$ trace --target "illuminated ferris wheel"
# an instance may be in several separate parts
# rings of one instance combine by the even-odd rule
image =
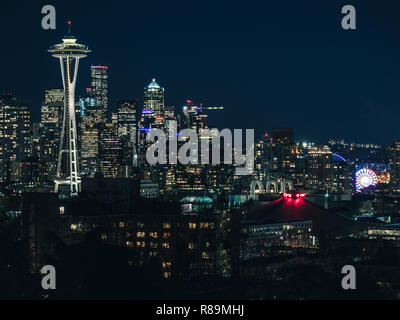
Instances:
[[[365,168],[358,171],[357,170],[356,177],[356,188],[358,191],[372,186],[376,186],[378,182],[378,176],[373,170]]]

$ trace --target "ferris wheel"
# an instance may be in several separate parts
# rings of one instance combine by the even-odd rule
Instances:
[[[367,168],[365,168],[356,172],[356,188],[358,191],[372,186],[372,187],[377,185],[378,181],[378,177],[376,173],[372,170]]]

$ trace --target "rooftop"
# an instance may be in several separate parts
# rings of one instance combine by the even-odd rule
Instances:
[[[243,220],[243,224],[248,225],[255,225],[282,222],[307,221],[313,221],[313,233],[318,235],[322,233],[339,233],[342,231],[347,230],[355,225],[354,221],[348,218],[322,208],[303,199],[282,198],[250,211],[246,214]]]

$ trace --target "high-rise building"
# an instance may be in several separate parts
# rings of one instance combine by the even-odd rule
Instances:
[[[30,142],[30,112],[27,105],[20,103],[10,94],[4,94],[0,100],[0,182],[4,182],[8,179],[12,162],[25,160],[30,154],[31,149]]]
[[[41,109],[41,123],[46,124],[50,123],[52,124],[56,124],[61,126],[62,120],[62,114],[64,103],[64,90],[57,88],[55,89],[45,89],[45,100],[43,105]]]
[[[75,90],[80,59],[86,57],[90,50],[84,45],[78,44],[76,38],[71,35],[63,37],[63,43],[55,45],[49,50],[53,57],[58,58],[60,62],[62,77],[64,88],[64,107],[62,128],[60,138],[60,145],[57,166],[57,178],[55,191],[59,192],[59,186],[69,186],[70,196],[77,196],[81,187],[81,182],[79,166],[77,130],[75,104]]]
[[[154,78],[151,83],[145,88],[144,93],[144,104],[140,121],[139,125],[138,146],[138,155],[139,153],[138,160],[139,166],[146,167],[146,163],[145,154],[147,149],[149,145],[146,140],[147,134],[151,128],[156,128],[165,129],[165,116],[164,95],[165,93],[164,88],[160,87]]]
[[[99,128],[99,148],[98,157],[99,169],[102,175],[106,178],[114,178],[118,177],[120,164],[121,164],[121,155],[122,151],[121,142],[118,138],[115,124],[108,123]]]
[[[201,107],[193,105],[193,103],[190,99],[185,102],[187,103],[183,108],[183,113],[184,117],[182,120],[181,124],[181,128],[190,128],[194,130],[199,134],[201,134],[204,130],[208,129],[208,115],[202,112],[202,111]]]
[[[63,88],[51,88],[49,89],[45,89],[44,100],[43,106],[41,112],[41,123],[53,123],[57,124],[62,125],[62,121],[64,102],[65,97]]]
[[[98,157],[99,139],[99,132],[98,127],[93,124],[86,124],[82,130],[81,135],[81,170],[82,174],[87,175],[92,175],[96,173],[98,169],[98,165],[97,161]]]
[[[142,115],[141,122],[141,128],[151,128],[149,127],[158,128],[164,128],[165,124],[165,113],[164,96],[165,92],[163,88],[159,86],[155,79],[145,88],[144,95],[144,102]]]
[[[105,122],[106,122],[108,110],[108,66],[96,65],[98,66],[91,66],[91,83],[92,95],[96,100],[97,107],[102,110],[102,114]]]
[[[87,116],[87,113],[88,109],[92,109],[97,107],[97,102],[95,96],[94,98],[94,93],[92,89],[93,88],[87,88],[84,96],[79,99],[80,109],[80,115],[83,116]]]
[[[265,134],[255,145],[255,171],[257,174],[259,179],[263,180],[267,174],[276,171],[278,168],[278,159],[276,155],[276,145],[273,141],[269,134]]]
[[[152,116],[155,117],[165,117],[164,96],[165,93],[164,88],[160,87],[156,81],[156,79],[153,79],[149,86],[145,88],[144,95],[144,110],[151,111],[152,111]],[[151,113],[147,113],[148,116]]]
[[[136,167],[138,158],[137,153],[138,127],[138,112],[137,108],[138,100],[123,100],[118,101],[117,128],[118,137],[122,138],[129,144],[128,148],[131,149],[131,156],[129,156],[132,160],[131,166]],[[125,155],[129,155],[129,151],[128,153]]]
[[[332,153],[329,147],[324,145],[315,145],[308,150],[308,175],[307,182],[308,188],[312,189],[316,191],[332,191]]]
[[[39,149],[37,156],[39,157],[41,170],[40,175],[40,179],[44,181],[50,181],[56,179],[56,172],[59,143],[60,133],[62,126],[64,102],[64,90],[59,88],[53,89],[46,89],[44,102],[41,109],[41,121],[37,128],[36,137]]]
[[[390,149],[390,182],[391,190],[394,192],[400,192],[400,141],[395,141],[392,145]]]
[[[342,157],[336,154],[332,154],[332,189],[331,191],[339,193],[344,193],[352,191],[352,174],[355,170],[352,170],[352,166]]]

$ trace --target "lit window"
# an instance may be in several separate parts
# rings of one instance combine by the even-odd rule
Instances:
[[[210,226],[210,224],[206,222],[202,222],[201,224],[200,222],[200,228],[203,229],[208,229]]]
[[[142,242],[138,241],[137,243],[137,247],[141,248],[145,248],[146,246],[145,242]]]
[[[169,233],[164,233],[163,236],[164,239],[166,239],[170,238],[171,234]]]
[[[206,260],[209,259],[210,259],[210,257],[208,253],[206,252],[202,252],[202,258]]]
[[[126,244],[127,247],[133,247],[134,245],[134,243],[132,242],[127,241]]]

